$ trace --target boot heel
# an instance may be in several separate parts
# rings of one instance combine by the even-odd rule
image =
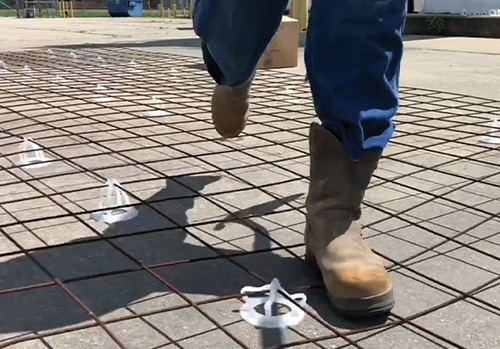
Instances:
[[[318,267],[317,261],[314,255],[308,246],[308,239],[310,232],[311,228],[309,223],[306,218],[305,238],[306,251],[305,254],[305,260],[309,265],[318,270],[319,270],[319,265]]]
[[[319,267],[317,263],[316,259],[314,255],[310,250],[306,248],[305,259],[306,262],[312,267],[318,270],[319,270]]]

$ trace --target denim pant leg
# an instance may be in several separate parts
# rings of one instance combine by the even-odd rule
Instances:
[[[398,108],[398,92],[400,65],[403,49],[401,36],[405,21],[407,4],[407,0],[313,0],[307,36],[305,59],[317,115],[325,127],[335,134],[355,161],[367,153],[380,152],[387,144],[395,128],[391,120]]]
[[[287,4],[288,0],[197,0],[193,19],[195,31],[202,41],[203,56],[209,72],[218,85],[236,86],[246,81],[251,76],[257,65],[259,60],[272,37],[280,25],[283,12]]]

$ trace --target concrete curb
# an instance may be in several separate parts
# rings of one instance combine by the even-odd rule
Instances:
[[[451,15],[408,15],[404,34],[429,35],[458,36],[493,38],[500,38],[500,17],[470,17]]]

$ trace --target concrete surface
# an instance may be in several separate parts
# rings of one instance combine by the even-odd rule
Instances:
[[[143,42],[195,36],[193,30],[184,30],[178,28],[192,28],[191,21],[186,19],[137,18],[76,18],[68,19],[52,18],[32,19],[0,18],[0,24],[2,39],[1,51],[9,51],[57,45],[78,45],[94,43],[100,43],[105,44],[121,42]]]
[[[500,118],[500,101],[486,98],[498,94],[495,77],[486,78],[486,67],[498,58],[500,48],[495,40],[408,38],[396,132],[366,192],[362,220],[366,242],[385,259],[393,280],[397,304],[388,317],[353,322],[333,315],[319,275],[304,261],[305,200],[309,176],[308,125],[315,117],[309,86],[303,81],[303,67],[286,71],[259,71],[252,89],[250,119],[242,137],[225,141],[214,132],[209,112],[213,82],[202,68],[192,32],[174,29],[189,23],[171,23],[174,40],[164,38],[157,22],[137,19],[93,21],[92,33],[74,32],[91,25],[61,20],[56,32],[45,21],[0,21],[1,29],[25,33],[20,40],[9,39],[0,56],[9,70],[0,72],[0,347],[19,349],[45,349],[262,348],[287,343],[293,348],[321,348],[412,349],[463,348],[490,349],[500,347],[497,325],[500,321],[500,165],[497,146],[483,143],[493,118]],[[244,285],[260,286],[271,281],[276,276],[290,293],[306,292],[310,309],[301,324],[281,331],[261,331],[244,322],[237,313],[242,303],[239,293]],[[92,220],[106,179],[115,177],[129,194],[140,215],[129,221],[108,225]],[[54,159],[45,167],[34,170],[19,166],[19,143],[29,135]],[[63,47],[84,42],[99,43],[96,47]],[[430,89],[407,87],[408,82],[424,85]],[[154,110],[165,110],[166,115],[150,115]],[[429,69],[421,77],[415,67]],[[112,36],[112,28],[120,28],[117,38]],[[153,95],[163,102],[153,104]],[[35,28],[44,25],[43,35]],[[107,90],[96,90],[99,83]]]
[[[2,35],[2,43],[0,51],[7,51],[54,46],[96,44],[146,49],[159,52],[170,52],[201,57],[199,41],[191,28],[191,21],[184,19],[174,19],[122,18],[108,19],[102,18],[21,20],[4,18],[0,20],[0,31]],[[447,91],[500,100],[500,63],[500,39],[428,37],[422,36],[406,36],[405,41],[405,52],[402,68],[401,81],[402,85]],[[285,71],[301,74],[305,74],[302,48],[299,53],[300,61],[298,68]]]

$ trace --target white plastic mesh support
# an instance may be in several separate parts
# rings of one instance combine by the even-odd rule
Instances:
[[[148,111],[148,115],[151,116],[164,116],[171,115],[171,113],[164,110],[165,106],[164,101],[159,98],[155,96],[153,96],[151,102],[156,110]]]
[[[101,66],[105,66],[106,64],[105,58],[104,60],[101,56],[97,56],[97,63]]]
[[[498,119],[494,119],[491,126],[491,130],[489,133],[489,135],[484,137],[483,142],[489,144],[500,144],[500,122]]]
[[[299,103],[300,101],[296,98],[293,96],[298,92],[296,91],[291,89],[287,86],[286,85],[284,92],[286,98],[285,102],[295,104]]]
[[[114,98],[108,95],[111,91],[109,90],[104,86],[100,84],[96,84],[98,85],[93,89],[96,91],[96,95],[97,97],[93,99],[93,102],[98,103],[102,103],[109,102],[114,100]]]
[[[25,137],[21,146],[20,160],[20,164],[27,168],[34,168],[43,167],[49,165],[48,161],[52,160],[46,156],[43,150],[39,145],[35,143],[31,137]]]
[[[306,295],[301,293],[290,295],[281,287],[279,280],[275,278],[270,284],[259,287],[245,287],[240,290],[242,294],[268,291],[264,297],[243,296],[244,303],[240,310],[240,314],[243,319],[254,326],[266,328],[284,328],[294,326],[300,323],[305,318],[305,313],[301,308],[308,308]],[[274,315],[272,313],[272,308],[274,304],[282,305],[289,309],[287,313]],[[264,304],[264,314],[258,313],[257,308]]]
[[[131,60],[128,64],[130,69],[130,72],[134,73],[138,73],[144,71],[140,69],[138,69],[139,65],[135,60]]]
[[[108,179],[106,183],[106,187],[104,190],[99,202],[99,207],[100,211],[91,214],[91,218],[105,223],[112,224],[117,222],[130,220],[138,216],[138,212],[134,207],[130,206],[130,201],[129,197],[116,179]]]

